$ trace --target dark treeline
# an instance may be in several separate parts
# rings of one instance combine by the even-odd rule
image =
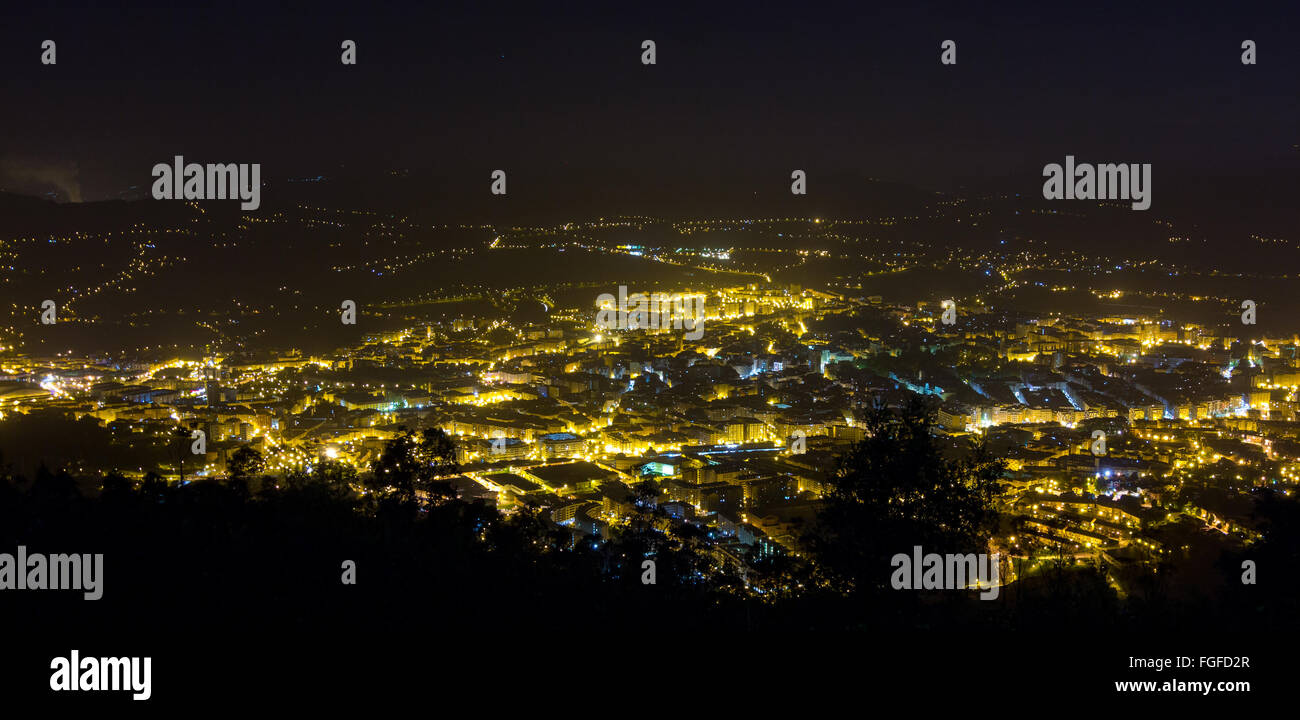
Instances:
[[[381,459],[365,474],[329,461],[276,479],[262,475],[256,452],[238,453],[229,477],[170,485],[154,474],[136,483],[117,475],[88,478],[42,468],[31,479],[6,469],[0,483],[0,553],[13,553],[20,544],[33,553],[103,553],[103,599],[88,602],[72,591],[0,591],[0,609],[25,632],[76,635],[110,628],[245,636],[340,630],[378,636],[422,636],[468,629],[513,632],[596,630],[651,632],[656,628],[687,632],[846,630],[874,632],[1013,630],[1027,633],[1172,630],[1194,627],[1248,633],[1296,625],[1297,502],[1271,493],[1260,496],[1257,507],[1265,538],[1239,555],[1226,553],[1218,562],[1226,582],[1211,588],[1171,586],[1172,568],[1154,574],[1142,591],[1120,598],[1099,567],[1055,566],[1002,588],[996,601],[983,601],[973,592],[912,592],[891,590],[889,557],[919,544],[936,551],[968,549],[992,528],[991,492],[1001,465],[978,448],[960,463],[942,458],[931,441],[927,414],[914,408],[879,412],[870,420],[871,436],[840,459],[823,520],[808,537],[809,556],[750,556],[748,570],[722,568],[703,537],[671,524],[654,508],[652,487],[638,487],[640,513],[608,538],[579,538],[528,510],[503,515],[485,504],[462,501],[441,478],[454,471],[452,443],[440,431],[408,432],[389,443]],[[1243,556],[1258,563],[1260,580],[1255,586],[1239,583]],[[656,584],[642,584],[642,561],[656,561]],[[348,559],[356,564],[356,584],[341,582]]]

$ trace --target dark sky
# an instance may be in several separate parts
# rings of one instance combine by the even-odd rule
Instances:
[[[1158,173],[1240,175],[1295,171],[1300,152],[1300,5],[1290,3],[1259,10],[1222,2],[1149,7],[1147,3],[1029,5],[970,2],[943,7],[882,9],[855,3],[601,3],[520,8],[513,3],[305,3],[294,10],[255,3],[215,3],[203,10],[148,6],[114,10],[8,6],[1,26],[0,187],[23,192],[53,177],[88,200],[114,197],[131,185],[148,186],[150,167],[179,153],[196,162],[261,162],[265,179],[321,174],[361,178],[399,168],[445,181],[483,182],[495,167],[538,180],[554,175],[603,184],[673,183],[684,192],[708,193],[711,181],[787,183],[791,168],[807,169],[812,179],[840,174],[876,177],[944,191],[966,185],[1041,188],[1040,168],[1069,154],[1100,162],[1152,162]],[[1247,37],[1259,43],[1259,65],[1242,66],[1240,44]],[[340,42],[357,41],[359,65],[340,65]],[[40,65],[40,42],[58,42],[58,65]],[[957,41],[958,65],[940,65],[940,42]],[[639,63],[644,38],[658,43],[658,65]]]

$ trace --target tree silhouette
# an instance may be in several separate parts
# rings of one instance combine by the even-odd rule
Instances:
[[[184,463],[187,455],[191,454],[191,431],[183,426],[179,425],[172,430],[172,437],[179,443],[179,451],[177,457],[177,468],[178,480],[184,480]]]
[[[839,590],[866,592],[887,587],[893,555],[910,552],[919,544],[926,553],[981,552],[998,518],[993,506],[996,484],[1004,470],[1004,462],[994,459],[983,444],[974,444],[965,457],[954,461],[943,456],[933,437],[933,411],[916,398],[897,412],[885,407],[872,409],[865,419],[866,437],[840,458],[827,480],[830,487],[826,504],[805,539],[822,572],[822,581]]]
[[[246,481],[262,472],[265,464],[262,453],[251,446],[244,445],[237,449],[229,461],[228,470],[228,475],[233,479]]]
[[[414,503],[418,494],[424,494],[433,502],[455,497],[449,482],[440,478],[456,472],[455,445],[441,428],[428,428],[418,434],[413,430],[399,428],[401,434],[387,442],[379,458],[372,464],[371,475],[364,481],[367,488],[382,496],[390,496],[406,503]]]

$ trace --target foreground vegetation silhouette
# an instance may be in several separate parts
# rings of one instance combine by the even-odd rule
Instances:
[[[654,627],[694,632],[859,630],[867,632],[1104,630],[1108,632],[1201,626],[1229,632],[1296,626],[1297,502],[1270,492],[1257,503],[1265,538],[1244,553],[1258,562],[1267,581],[1250,587],[1228,581],[1210,592],[1172,588],[1122,598],[1107,581],[1105,567],[1057,565],[1005,587],[996,601],[980,601],[975,593],[890,590],[889,556],[918,544],[935,551],[980,551],[997,519],[990,503],[1001,465],[978,446],[959,462],[943,457],[932,438],[930,413],[913,406],[871,414],[866,439],[839,458],[825,510],[806,538],[807,555],[751,554],[743,568],[720,563],[700,531],[671,523],[657,505],[654,485],[637,486],[636,514],[604,538],[582,537],[546,521],[539,510],[526,508],[506,515],[483,503],[460,500],[445,478],[455,471],[453,442],[439,430],[407,431],[390,442],[367,473],[325,459],[307,471],[269,477],[256,451],[236,452],[227,478],[170,484],[154,473],[135,483],[119,475],[80,476],[41,467],[31,479],[7,469],[0,480],[0,553],[25,545],[33,552],[104,553],[104,599],[89,603],[73,592],[1,592],[0,610],[22,621],[14,631],[50,637],[194,633],[211,638],[347,631],[374,637],[418,637],[432,632],[524,632],[560,628],[644,632]],[[1226,578],[1236,579],[1242,557],[1226,555],[1218,561]],[[655,584],[643,584],[643,561],[655,561]],[[355,584],[343,583],[344,561],[355,562]]]

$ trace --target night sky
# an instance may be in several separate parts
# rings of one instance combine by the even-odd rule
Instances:
[[[193,162],[260,162],[267,180],[319,175],[359,181],[400,169],[437,185],[476,182],[486,194],[492,168],[511,172],[511,193],[567,191],[565,202],[599,188],[673,187],[672,191],[707,196],[720,182],[788,187],[791,168],[808,170],[810,196],[827,177],[873,177],[935,190],[990,188],[1040,192],[1042,166],[1073,154],[1086,161],[1154,163],[1157,199],[1168,178],[1295,176],[1300,153],[1300,48],[1296,4],[1257,10],[1221,3],[1158,10],[1138,4],[1000,7],[995,16],[977,3],[934,9],[873,9],[860,2],[804,5],[613,3],[520,9],[509,3],[455,5],[438,2],[406,7],[368,3],[312,3],[293,9],[226,3],[189,11],[160,6],[122,10],[9,7],[0,28],[3,110],[0,114],[0,188],[33,195],[58,185],[64,199],[97,200],[121,196],[132,184],[147,191],[150,167],[180,153]],[[40,65],[40,42],[58,42],[58,65]],[[358,65],[339,64],[343,39],[358,42]],[[940,65],[940,42],[957,41],[958,65]],[[1242,39],[1257,41],[1258,65],[1240,63]],[[658,64],[641,65],[641,40],[657,41]]]

